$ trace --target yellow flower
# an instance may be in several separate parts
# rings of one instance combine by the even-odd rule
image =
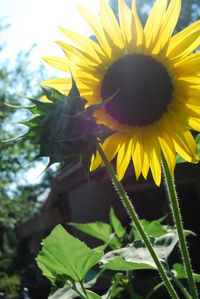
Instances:
[[[156,185],[160,185],[161,177],[161,151],[165,157],[170,171],[173,176],[176,162],[176,152],[188,162],[197,163],[199,159],[196,144],[189,129],[200,131],[200,52],[193,54],[194,50],[200,46],[200,20],[178,33],[172,36],[175,27],[179,17],[181,6],[181,0],[171,0],[169,4],[167,0],[159,0],[155,2],[144,28],[142,26],[136,10],[136,2],[132,0],[132,8],[128,7],[123,0],[118,0],[119,24],[109,4],[104,0],[100,0],[100,14],[98,18],[83,6],[77,5],[80,13],[92,29],[98,42],[74,32],[61,28],[62,33],[73,43],[57,42],[63,50],[67,58],[47,57],[43,59],[52,66],[68,73],[72,72],[81,95],[85,97],[91,105],[102,102],[113,95],[115,96],[95,113],[97,121],[109,127],[117,132],[105,140],[102,146],[107,157],[111,161],[117,154],[117,172],[119,179],[122,179],[131,160],[134,166],[136,179],[142,174],[145,179],[150,169]],[[67,95],[71,86],[71,78],[61,78],[46,81],[42,83],[54,87]],[[92,160],[91,170],[104,165],[98,153]]]

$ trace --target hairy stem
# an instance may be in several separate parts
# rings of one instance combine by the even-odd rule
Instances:
[[[178,299],[178,297],[165,271],[154,250],[145,232],[135,211],[132,204],[121,183],[118,178],[109,161],[108,161],[100,144],[97,143],[97,149],[100,155],[109,174],[112,179],[115,186],[123,202],[135,225],[143,240],[153,259],[161,276],[164,283],[169,293],[174,299]]]
[[[177,285],[185,297],[187,299],[191,299],[191,296],[190,295],[181,283],[176,277],[172,276],[172,279],[176,285]]]
[[[164,169],[166,185],[171,205],[173,217],[175,222],[179,238],[180,245],[183,259],[188,278],[188,281],[191,294],[193,299],[198,299],[198,297],[194,279],[192,269],[191,263],[187,246],[184,234],[183,225],[182,223],[180,210],[176,191],[174,181],[171,175],[165,158],[163,154],[162,156],[163,168]]]
[[[162,282],[160,283],[153,288],[147,295],[144,299],[148,299],[151,298],[151,297],[154,293],[165,285],[164,282]]]

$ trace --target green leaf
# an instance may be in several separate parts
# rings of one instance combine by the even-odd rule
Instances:
[[[111,208],[110,213],[110,222],[117,236],[117,237],[122,238],[124,237],[122,236],[124,236],[126,232],[120,221],[116,216],[113,208]]]
[[[176,156],[176,164],[184,163],[188,161],[185,161],[178,153]]]
[[[148,236],[150,236],[156,238],[168,233],[167,228],[160,223],[160,220],[155,220],[151,222],[148,221],[144,219],[142,219],[141,222],[142,225],[144,230]],[[135,237],[135,240],[137,240],[141,239],[141,237],[139,233],[133,224],[134,233]]]
[[[117,238],[112,233],[112,229],[111,225],[108,224],[103,222],[96,221],[96,222],[85,223],[83,224],[73,223],[69,223],[69,225],[71,225],[75,227],[77,229],[83,232],[100,240],[107,244],[108,247],[108,245],[113,249],[120,248],[121,246],[121,245]]]
[[[102,258],[100,262],[103,264],[101,268],[119,271],[123,271],[143,269],[156,269],[156,266],[149,252],[141,240],[137,240],[133,243],[126,247],[106,253]],[[167,260],[169,256],[173,250],[178,241],[178,236],[176,232],[172,232],[160,237],[155,239],[153,238],[150,239],[153,247],[158,257],[163,264],[167,265]]]
[[[162,219],[155,220],[150,222],[145,219],[140,220],[144,230],[149,237],[151,237],[155,238],[160,237],[171,232],[176,232],[176,228],[168,225],[162,225],[161,222],[166,218],[164,217],[160,218]],[[138,231],[134,225],[133,223],[132,226],[134,233],[135,240],[141,240],[141,237]],[[195,233],[189,230],[184,230],[185,237],[191,234],[195,236]]]
[[[77,223],[70,223],[68,224],[83,232],[89,235],[101,240],[106,243],[108,241],[109,241],[111,233],[112,233],[112,229],[110,225],[106,223],[97,221],[96,222],[92,222],[83,224]]]
[[[116,273],[113,278],[112,280],[112,284],[108,291],[107,292],[107,293],[102,296],[103,299],[107,299],[118,298],[117,296],[124,291],[124,285],[122,283],[123,274],[121,273]]]
[[[87,296],[88,294],[88,299],[101,299],[101,297],[97,294],[89,290],[86,290]]]
[[[59,289],[47,298],[50,299],[73,299],[79,297],[79,295],[72,289],[68,286],[64,286],[64,287]]]
[[[198,134],[196,138],[196,142],[198,150],[198,153],[200,157],[200,134]]]
[[[102,266],[103,269],[107,269],[117,271],[129,271],[136,270],[149,269],[156,270],[155,264],[152,261],[148,260],[142,260],[142,258],[140,258],[136,257],[131,259],[135,261],[135,262],[128,261],[123,259],[123,256],[119,256],[115,257],[112,257],[114,258],[107,262]],[[104,260],[103,262],[105,262]]]
[[[110,289],[109,298],[116,298],[124,289],[124,288],[121,283],[121,282],[123,275],[122,273],[116,273],[114,276],[112,283],[112,285]]]
[[[187,279],[187,274],[185,269],[183,265],[178,263],[176,263],[173,265],[173,269],[172,271],[174,275],[177,279]],[[200,274],[193,273],[194,277],[194,279],[195,281],[200,283]]]
[[[86,244],[77,239],[68,233],[61,225],[57,225],[46,239],[44,239],[42,249],[36,259],[39,267],[42,271],[45,276],[55,284],[58,277],[63,276],[67,278],[69,277],[76,281],[82,281],[88,270],[98,263],[102,256],[104,252],[90,249]]]
[[[62,288],[60,288],[53,293],[53,294],[48,297],[48,299],[71,299],[79,297],[78,293],[74,290],[72,288],[70,285],[66,285]],[[96,282],[99,276],[100,276],[100,272],[98,273],[95,272],[91,270],[89,270],[84,279],[83,284],[85,289],[87,288],[91,288]],[[76,289],[81,293],[83,292],[81,287],[80,284],[81,283],[76,282],[75,285]]]

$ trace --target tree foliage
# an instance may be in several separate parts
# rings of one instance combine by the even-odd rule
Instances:
[[[51,172],[47,173],[45,179],[35,187],[28,182],[25,185],[25,174],[34,164],[30,163],[37,154],[35,146],[29,141],[21,141],[19,142],[0,143],[0,154],[1,158],[0,163],[0,292],[4,292],[6,296],[19,294],[23,286],[22,280],[25,274],[28,277],[30,270],[28,263],[28,259],[30,265],[30,254],[26,245],[18,238],[18,227],[37,212],[39,208],[38,197],[49,185],[51,178]],[[27,113],[19,109],[18,111],[7,106],[6,103],[17,105],[27,102],[17,93],[39,97],[41,93],[40,88],[35,78],[40,82],[44,76],[44,72],[41,66],[38,70],[32,71],[30,64],[30,56],[32,49],[27,52],[21,51],[17,56],[13,68],[7,59],[0,61],[0,141],[8,139],[18,135],[24,133],[24,126],[16,125],[12,122],[16,122],[20,119],[27,117]],[[0,19],[0,33],[6,30],[9,26]],[[6,45],[4,41],[0,40],[0,53],[6,50]]]

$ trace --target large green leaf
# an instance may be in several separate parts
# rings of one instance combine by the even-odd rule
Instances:
[[[65,286],[56,290],[53,294],[48,297],[48,299],[71,299],[78,298],[80,297],[77,292],[68,285],[65,285]],[[83,284],[85,289],[91,288],[96,282],[99,276],[101,275],[99,271],[98,273],[90,269],[84,278]],[[77,282],[74,284],[77,291],[78,290],[81,294],[83,291],[80,284],[80,283]]]
[[[156,269],[156,266],[149,252],[141,240],[136,240],[134,243],[126,247],[106,253],[102,258],[100,262],[103,264],[101,268],[119,271],[135,270],[140,269]],[[173,250],[178,241],[178,236],[176,232],[172,232],[160,237],[155,239],[151,237],[151,242],[154,249],[158,257],[163,264],[167,264],[167,260],[169,256]]]
[[[150,222],[145,219],[140,220],[144,230],[149,237],[157,238],[169,233],[174,232],[176,232],[176,228],[172,226],[166,225],[162,225],[161,222],[166,218],[164,217],[161,218]],[[134,233],[135,240],[141,240],[141,237],[138,231],[134,225],[133,223],[132,226]],[[189,230],[184,230],[185,237],[191,234],[195,236],[196,236],[195,233]]]
[[[43,242],[43,246],[41,251],[37,257],[37,262],[44,275],[54,283],[56,283],[60,277],[64,280],[64,278],[71,278],[75,281],[82,281],[88,270],[98,263],[104,253],[101,251],[93,250],[86,246],[86,244],[77,239],[68,233],[61,225],[57,225],[51,233]]]
[[[59,289],[52,295],[47,298],[50,299],[69,299],[80,298],[80,296],[73,290],[70,287],[66,286],[61,289]],[[86,290],[87,295],[88,299],[101,299],[101,297],[97,294],[89,290]],[[79,286],[79,291],[82,292],[82,291]]]
[[[97,294],[89,290],[86,291],[88,298],[89,299],[101,299],[101,297]]]
[[[112,248],[112,249],[121,248],[120,243],[116,237],[112,233],[112,229],[111,225],[108,224],[103,222],[97,221],[96,222],[84,223],[85,224],[75,223],[68,223],[77,229],[83,232],[100,240],[101,240]]]
[[[161,220],[155,220],[150,222],[145,219],[142,219],[141,222],[142,225],[144,230],[148,236],[156,238],[168,233],[169,232],[166,226],[165,226],[161,224]],[[141,237],[139,233],[133,223],[133,228],[134,232],[135,240],[137,240],[141,239]]]
[[[77,223],[68,223],[77,229],[89,235],[101,240],[106,243],[110,238],[110,236],[112,232],[112,227],[108,224],[103,222],[97,221],[96,222],[84,223],[85,224]]]
[[[105,262],[105,260],[102,261],[106,263],[102,265],[102,266],[103,269],[107,269],[117,271],[128,271],[145,269],[149,269],[156,270],[156,267],[154,263],[149,259],[141,258],[137,256],[131,258],[132,261],[129,261],[123,258],[122,254],[121,256],[114,256],[107,262]]]
[[[113,208],[111,208],[110,213],[110,222],[117,236],[117,237],[122,238],[124,237],[122,236],[124,236],[126,232],[120,221],[116,216]]]
[[[181,279],[187,279],[187,274],[185,269],[183,265],[178,263],[175,263],[173,266],[173,270],[172,270],[174,275],[175,275],[176,278]],[[194,276],[195,281],[200,283],[200,274],[193,273],[195,274],[193,274]]]
[[[64,286],[63,288],[59,288],[58,290],[48,297],[48,299],[72,299],[77,298],[79,297],[78,293],[77,293],[72,289],[68,286]]]

